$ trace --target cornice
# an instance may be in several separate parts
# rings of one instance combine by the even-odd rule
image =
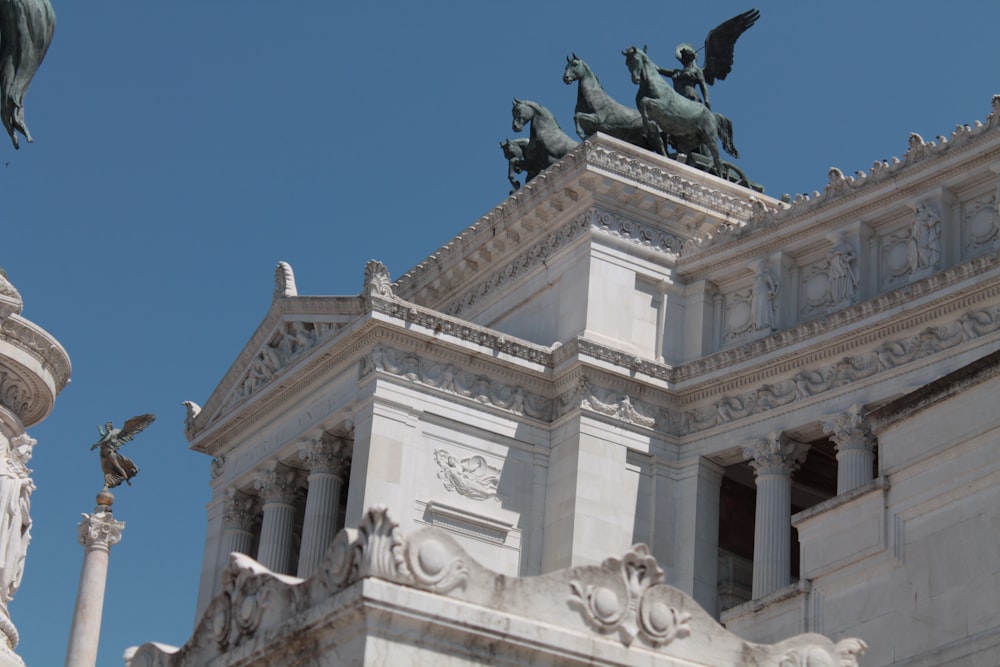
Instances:
[[[897,203],[907,201],[927,188],[928,179],[937,184],[959,178],[977,167],[995,162],[1000,151],[1000,144],[986,152],[979,147],[984,142],[1000,138],[1000,96],[993,96],[993,109],[984,122],[976,121],[973,126],[959,124],[949,139],[940,135],[935,142],[926,142],[917,134],[910,134],[909,147],[902,159],[894,158],[891,162],[877,161],[868,173],[857,172],[855,176],[845,176],[839,169],[831,168],[828,183],[822,193],[817,192],[811,197],[800,195],[787,207],[764,208],[747,224],[729,224],[691,239],[682,250],[679,272],[692,280],[697,280],[722,266],[746,261],[745,256],[770,252],[806,237],[865,217],[875,211],[883,211]],[[809,222],[795,230],[796,223]],[[780,229],[780,237],[771,233]],[[974,156],[964,155],[974,151],[978,153]]]

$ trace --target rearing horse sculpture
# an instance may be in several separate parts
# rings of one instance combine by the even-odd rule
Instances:
[[[526,173],[526,182],[570,152],[579,142],[575,141],[564,132],[550,111],[538,103],[514,98],[512,110],[512,127],[515,132],[520,132],[526,124],[531,123],[528,143],[523,147],[523,169]]]
[[[644,130],[642,117],[636,109],[624,106],[609,96],[589,66],[575,54],[568,58],[562,81],[568,85],[575,81],[579,82],[574,118],[576,133],[582,140],[599,131],[633,144],[648,147],[648,143],[644,141]]]
[[[623,51],[633,82],[640,85],[636,96],[636,105],[643,119],[646,138],[657,152],[667,156],[666,148],[660,133],[668,135],[671,143],[680,151],[689,155],[688,161],[692,162],[691,155],[704,147],[710,152],[716,173],[725,178],[726,172],[718,148],[718,141],[722,141],[723,147],[728,154],[738,157],[738,152],[733,143],[732,125],[728,118],[712,111],[700,102],[691,100],[679,94],[659,75],[659,69],[643,50],[631,45],[627,50]]]

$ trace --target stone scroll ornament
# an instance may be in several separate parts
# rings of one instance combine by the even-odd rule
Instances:
[[[128,419],[120,429],[115,427],[111,421],[107,422],[103,427],[98,426],[98,431],[101,436],[100,440],[93,444],[90,449],[100,449],[100,460],[105,482],[104,490],[118,486],[123,482],[131,486],[130,480],[138,474],[139,470],[132,460],[117,452],[119,448],[131,440],[139,433],[147,428],[157,417],[152,414],[143,414]]]
[[[33,141],[24,117],[24,96],[50,45],[55,27],[55,13],[48,0],[0,0],[0,115],[15,149],[19,148],[18,132],[29,142]]]
[[[571,595],[568,602],[578,608],[591,626],[603,634],[617,631],[622,642],[629,646],[638,635],[653,646],[660,646],[691,635],[690,614],[679,611],[662,600],[658,594],[671,590],[665,583],[665,575],[645,544],[637,544],[621,558],[607,558],[601,567],[613,574],[603,582],[588,584],[576,579],[570,581]]]

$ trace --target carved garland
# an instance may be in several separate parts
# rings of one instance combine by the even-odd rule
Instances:
[[[451,364],[424,359],[412,353],[401,351],[380,343],[362,360],[361,377],[365,377],[376,371],[384,372],[416,382],[493,407],[545,421],[551,420],[553,407],[551,399],[525,391],[522,387],[505,384],[486,377],[465,372]]]

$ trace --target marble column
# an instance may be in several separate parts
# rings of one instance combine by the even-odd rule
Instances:
[[[791,583],[791,475],[805,459],[809,445],[789,440],[779,433],[772,433],[766,438],[743,443],[743,451],[755,473],[757,485],[754,543],[752,598],[759,599]]]
[[[323,437],[308,444],[299,454],[301,460],[307,465],[309,472],[302,540],[297,575],[304,578],[310,575],[315,571],[336,533],[339,504],[345,474],[348,469],[353,443],[347,439]]]
[[[83,519],[78,527],[78,538],[85,552],[65,663],[66,667],[92,667],[96,666],[109,558],[110,547],[120,541],[125,524],[114,519],[110,510],[110,503],[100,504],[97,512],[91,515],[83,514]]]
[[[223,518],[223,526],[221,555],[225,561],[220,565],[224,567],[228,562],[229,554],[235,552],[252,555],[255,524],[257,519],[258,499],[233,487],[227,490]]]
[[[287,574],[291,572],[292,547],[295,513],[295,501],[300,489],[298,475],[296,471],[279,463],[273,463],[268,469],[259,472],[255,480],[255,486],[260,491],[263,502],[263,515],[257,559],[261,564],[274,572]]]
[[[836,447],[838,465],[837,484],[837,494],[842,494],[864,485],[871,481],[873,472],[875,439],[868,426],[863,419],[861,406],[855,403],[846,412],[821,418],[821,424],[825,433],[829,434]]]

